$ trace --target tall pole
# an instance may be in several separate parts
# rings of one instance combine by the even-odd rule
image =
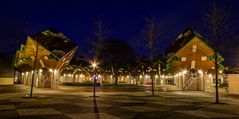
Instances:
[[[96,76],[96,69],[97,65],[96,62],[94,62],[92,63],[93,71],[93,96],[95,99],[95,93],[96,79],[97,79]]]
[[[52,70],[53,75],[52,82],[51,81],[52,87],[50,88],[54,88],[55,82],[55,76],[54,78],[55,69]]]
[[[152,92],[152,96],[154,96],[154,82],[153,69],[153,46],[149,46],[151,47],[150,50],[150,61],[151,65],[150,63],[151,67],[151,71],[149,72],[151,72],[150,76],[151,80],[151,86],[152,90],[151,88]]]
[[[212,16],[213,14],[212,19],[213,17],[212,21],[213,35],[214,46],[215,58],[214,56],[215,62],[215,81],[216,81],[215,83],[216,87],[215,85],[216,90],[215,88],[216,98],[215,96],[216,100],[215,103],[219,103],[218,87],[218,59],[217,55],[218,57],[217,50],[217,44],[216,39],[217,41],[216,34],[217,31],[215,30],[217,29],[216,22],[216,18],[215,13],[216,15],[215,11],[216,13],[216,8],[215,1],[213,1],[213,12]]]
[[[93,75],[94,73],[93,80],[94,81],[93,84],[94,89],[93,93],[94,99],[95,97],[95,91],[96,79],[95,67],[93,67],[93,73],[94,71]]]
[[[151,74],[151,83],[152,81],[151,85],[152,91],[152,96],[154,96],[154,78]]]
[[[218,90],[218,68],[217,59],[218,61],[217,56],[217,50],[215,50],[215,58],[216,56],[215,61],[215,71],[216,69],[215,73],[216,72],[215,76],[215,80],[216,82],[215,81],[216,87],[216,102],[214,103],[219,103],[219,99]]]

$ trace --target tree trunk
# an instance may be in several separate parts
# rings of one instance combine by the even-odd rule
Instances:
[[[153,50],[151,47],[150,51],[150,55],[151,69],[151,77],[150,75],[151,81],[152,95],[153,97],[154,95],[154,77],[152,71],[153,73]]]
[[[33,72],[31,85],[30,96],[32,98],[33,89],[34,81],[35,72],[37,60],[38,54],[38,40],[36,40],[36,46],[37,44],[36,48],[35,59],[34,61]]]
[[[215,103],[219,103],[219,99],[218,88],[218,62],[217,64],[218,60],[217,55],[217,50],[215,50],[215,82],[216,80],[215,85],[216,85],[215,89],[216,87],[215,91],[216,95],[216,99]]]
[[[119,76],[115,75],[115,85],[118,85],[118,77]]]
[[[152,92],[152,96],[154,96],[154,77],[155,76],[151,75],[151,84]]]
[[[114,68],[115,67],[111,66],[111,70],[114,78],[115,78],[115,85],[118,85],[118,77],[116,73],[114,72]]]

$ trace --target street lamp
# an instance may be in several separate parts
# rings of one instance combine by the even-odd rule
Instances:
[[[92,62],[93,72],[94,76],[93,74],[93,82],[94,80],[93,85],[94,88],[93,95],[95,99],[95,87],[97,78],[96,77],[96,70],[95,70],[97,66],[97,63],[96,62]]]
[[[97,65],[96,62],[93,62],[92,65],[93,68],[96,68]]]

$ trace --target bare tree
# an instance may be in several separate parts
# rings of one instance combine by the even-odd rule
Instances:
[[[96,21],[96,31],[94,32],[95,38],[89,42],[93,45],[95,52],[95,60],[98,60],[100,50],[104,47],[103,46],[104,41],[109,37],[107,37],[109,32],[108,31],[106,27],[101,18],[98,18]]]
[[[234,39],[232,34],[233,32],[231,28],[230,30],[230,19],[231,17],[228,11],[228,10],[225,9],[220,7],[217,7],[216,4],[215,0],[213,0],[213,4],[211,10],[209,10],[205,15],[204,13],[205,22],[205,26],[206,28],[209,32],[209,42],[213,45],[214,53],[215,74],[215,85],[216,83],[215,92],[215,99],[216,97],[215,103],[219,103],[218,86],[218,73],[219,67],[218,62],[219,64],[218,54],[219,50],[225,45],[221,45],[233,40]]]
[[[38,39],[37,36],[35,40],[36,42],[36,48],[34,52],[35,52],[33,67],[33,71],[31,83],[30,96],[29,94],[30,98],[32,98],[33,92],[34,79],[35,75],[35,71],[38,57],[39,47]],[[29,35],[30,36],[34,34],[35,34],[37,33],[33,31],[35,30],[27,29],[25,29],[25,33]]]
[[[154,50],[155,52],[156,47],[155,47],[156,45],[159,41],[160,33],[159,28],[159,24],[154,17],[148,17],[150,18],[146,18],[146,24],[145,28],[146,27],[144,31],[143,30],[143,35],[144,39],[146,42],[146,46],[149,51],[150,62],[151,66],[149,66],[150,73],[151,71],[152,72],[153,66]],[[154,78],[151,72],[150,79],[151,78],[152,95],[154,96]]]

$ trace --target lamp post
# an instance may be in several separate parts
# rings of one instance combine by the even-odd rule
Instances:
[[[96,62],[94,62],[92,63],[93,71],[93,95],[95,99],[95,92],[96,78],[96,70],[95,70],[97,66]]]

